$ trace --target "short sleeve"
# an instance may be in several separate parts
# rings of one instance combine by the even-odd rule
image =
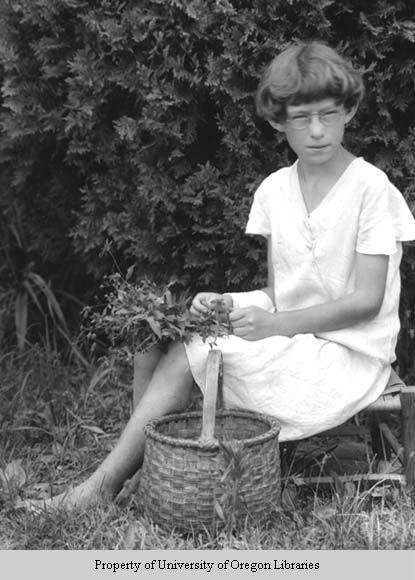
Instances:
[[[271,235],[270,213],[267,202],[268,179],[265,179],[258,188],[255,193],[248,220],[245,231],[246,234],[260,235],[267,237]]]
[[[415,220],[407,204],[399,190],[394,185],[390,183],[390,204],[389,204],[392,217],[394,224],[394,228],[397,240],[403,242],[413,240],[415,239]]]
[[[397,249],[396,242],[405,241],[415,239],[415,221],[402,195],[388,180],[383,173],[381,178],[374,180],[367,189],[363,198],[359,221],[358,236],[356,248],[358,253],[393,255]]]

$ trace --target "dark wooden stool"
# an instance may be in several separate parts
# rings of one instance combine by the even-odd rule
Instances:
[[[403,485],[410,491],[415,491],[415,386],[407,386],[399,377],[392,368],[391,373],[387,386],[381,396],[374,402],[362,411],[358,415],[368,415],[372,449],[374,457],[378,460],[383,460],[387,467],[392,450],[403,465],[402,473],[397,473],[393,470],[383,470],[379,473],[361,473],[354,475],[340,475],[332,476],[326,475],[306,477],[296,477],[296,483],[300,485],[315,485],[352,482],[372,482],[393,481]],[[402,443],[400,443],[387,424],[392,417],[401,422],[400,430]],[[322,438],[336,434],[343,430],[347,436],[347,424],[321,434]]]
[[[407,488],[412,490],[415,486],[415,386],[407,386],[392,369],[389,381],[382,395],[363,411],[370,414],[370,419],[372,446],[374,454],[387,460],[390,456],[390,448],[394,451],[398,457],[402,456],[403,466],[403,479]],[[399,412],[401,417],[402,450],[387,425],[388,414],[392,412]]]

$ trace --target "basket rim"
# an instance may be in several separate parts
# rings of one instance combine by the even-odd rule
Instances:
[[[151,420],[144,428],[145,435],[153,440],[175,447],[183,447],[195,449],[203,449],[216,450],[220,448],[221,444],[217,439],[213,440],[208,443],[201,442],[199,438],[193,439],[187,439],[174,437],[158,432],[157,427],[164,423],[189,418],[203,417],[202,411],[190,411],[186,412],[169,414],[159,418]],[[237,440],[249,447],[263,443],[278,437],[281,429],[281,425],[274,417],[261,413],[241,409],[225,409],[216,412],[216,416],[222,417],[227,416],[250,418],[266,424],[270,428],[265,433],[249,438]]]

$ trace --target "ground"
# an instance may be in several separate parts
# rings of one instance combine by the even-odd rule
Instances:
[[[395,483],[378,484],[374,487],[342,485],[335,478],[331,484],[318,487],[305,485],[298,479],[307,474],[351,473],[373,467],[368,434],[362,417],[358,426],[353,421],[348,424],[346,437],[335,436],[310,439],[299,444],[294,457],[283,452],[284,468],[284,488],[281,505],[276,507],[266,524],[232,529],[225,521],[223,528],[215,533],[184,535],[160,529],[144,517],[138,501],[136,487],[118,503],[104,504],[80,513],[44,513],[39,516],[14,511],[13,505],[18,498],[47,497],[85,479],[112,447],[131,411],[131,377],[126,371],[113,373],[97,366],[85,369],[71,361],[63,361],[46,349],[37,347],[21,355],[9,353],[0,357],[2,380],[0,387],[0,486],[0,549],[13,549],[241,549],[412,549],[415,544],[415,510],[412,496]],[[396,424],[390,428],[398,434]]]

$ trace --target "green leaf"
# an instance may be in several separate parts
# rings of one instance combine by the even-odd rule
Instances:
[[[160,324],[152,317],[151,316],[147,316],[145,320],[146,320],[149,325],[158,338],[161,339],[162,337],[162,333]]]

